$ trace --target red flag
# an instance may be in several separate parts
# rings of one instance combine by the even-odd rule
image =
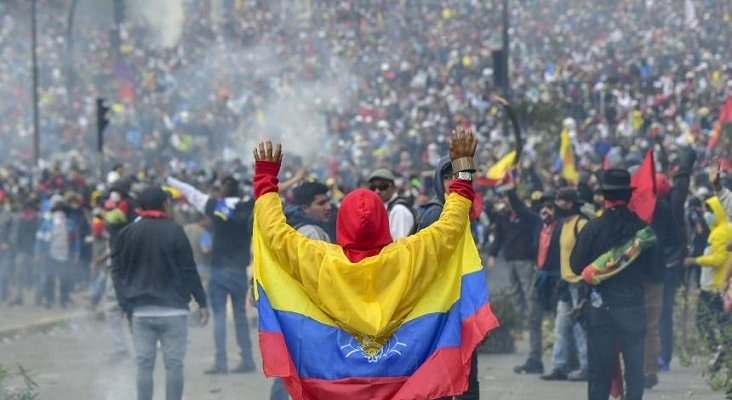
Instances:
[[[637,214],[639,218],[650,224],[655,208],[657,197],[656,178],[655,165],[653,151],[649,150],[640,166],[631,179],[631,185],[635,188],[629,205],[629,209]]]
[[[714,148],[719,140],[725,124],[732,122],[732,95],[726,99],[726,100],[720,109],[719,117],[712,130],[710,134],[710,138],[707,146],[707,150]]]

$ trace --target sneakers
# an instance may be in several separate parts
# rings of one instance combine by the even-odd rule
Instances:
[[[252,361],[244,362],[243,360],[237,367],[231,370],[232,373],[248,373],[256,371],[256,367]]]
[[[578,382],[584,382],[588,380],[588,375],[586,370],[584,370],[580,369],[580,370],[573,371],[568,374],[567,377],[569,381]]]
[[[543,374],[544,372],[543,364],[539,361],[527,360],[523,365],[517,366],[513,369],[515,373],[520,374]]]
[[[551,381],[563,381],[568,379],[567,374],[558,369],[554,369],[551,373],[547,375],[543,375],[540,377],[542,380]]]
[[[227,367],[223,366],[214,365],[213,367],[209,369],[204,371],[204,374],[209,375],[224,375],[228,373],[228,371]]]

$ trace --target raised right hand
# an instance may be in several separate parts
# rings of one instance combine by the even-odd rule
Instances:
[[[477,140],[474,133],[472,131],[461,128],[454,129],[450,139],[449,150],[451,160],[455,160],[459,158],[468,157],[473,157],[477,147]]]
[[[713,186],[716,191],[720,191],[722,187],[720,177],[721,162],[719,159],[715,159],[712,163],[709,169],[709,181]]]

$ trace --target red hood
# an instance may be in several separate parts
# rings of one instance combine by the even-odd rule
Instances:
[[[366,189],[357,189],[346,195],[343,200],[337,215],[336,228],[336,241],[343,249],[345,254],[351,262],[357,262],[367,257],[379,254],[382,248],[392,242],[389,226],[388,218],[384,204],[378,195]]]

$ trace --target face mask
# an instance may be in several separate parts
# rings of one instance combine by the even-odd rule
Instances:
[[[111,200],[117,203],[121,200],[121,196],[120,193],[116,192],[111,192],[109,198]]]
[[[711,226],[715,224],[716,220],[716,216],[711,212],[707,211],[705,211],[704,216],[705,221],[707,225],[707,226]]]

